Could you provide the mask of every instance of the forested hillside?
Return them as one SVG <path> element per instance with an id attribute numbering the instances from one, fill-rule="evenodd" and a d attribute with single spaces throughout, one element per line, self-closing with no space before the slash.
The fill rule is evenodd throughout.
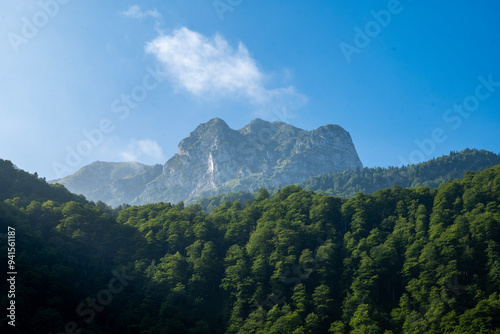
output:
<path id="1" fill-rule="evenodd" d="M 28 203 L 32 200 L 40 200 L 49 199 L 62 202 L 70 201 L 83 202 L 87 202 L 83 196 L 78 196 L 71 193 L 63 186 L 59 184 L 49 185 L 44 179 L 40 179 L 36 173 L 32 175 L 16 167 L 11 161 L 0 159 L 0 200 L 11 199 L 18 196 L 24 203 Z"/>
<path id="2" fill-rule="evenodd" d="M 312 192 L 296 186 L 287 186 L 272 196 L 264 188 L 243 208 L 239 201 L 223 203 L 208 215 L 197 205 L 188 206 L 160 203 L 125 208 L 116 213 L 89 203 L 38 198 L 28 203 L 21 199 L 8 199 L 0 204 L 0 227 L 3 238 L 8 225 L 17 228 L 18 270 L 16 299 L 19 330 L 23 333 L 56 333 L 81 329 L 81 333 L 364 333 L 500 333 L 500 165 L 477 173 L 468 172 L 462 179 L 448 182 L 437 189 L 422 187 L 406 189 L 397 186 L 347 199 Z M 8 287 L 2 282 L 1 299 L 5 306 Z M 3 317 L 0 327 L 3 333 L 7 325 Z"/>
<path id="3" fill-rule="evenodd" d="M 441 184 L 451 180 L 462 178 L 466 171 L 479 171 L 500 164 L 500 155 L 484 150 L 466 149 L 459 152 L 452 152 L 448 155 L 433 159 L 425 162 L 399 167 L 353 169 L 324 175 L 314 176 L 300 184 L 304 189 L 318 191 L 331 195 L 345 197 L 353 197 L 359 192 L 370 193 L 396 185 L 406 188 L 424 186 L 436 188 Z"/>

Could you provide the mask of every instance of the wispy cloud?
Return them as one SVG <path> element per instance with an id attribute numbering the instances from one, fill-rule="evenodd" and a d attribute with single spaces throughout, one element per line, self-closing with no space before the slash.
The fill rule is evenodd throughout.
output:
<path id="1" fill-rule="evenodd" d="M 138 140 L 132 139 L 127 146 L 127 148 L 120 153 L 122 158 L 128 161 L 143 161 L 147 163 L 152 161 L 157 162 L 164 162 L 165 158 L 162 149 L 156 141 L 150 139 Z"/>
<path id="2" fill-rule="evenodd" d="M 212 37 L 208 37 L 183 27 L 167 35 L 161 35 L 146 45 L 146 51 L 154 55 L 165 67 L 169 78 L 174 85 L 198 96 L 209 95 L 245 99 L 258 106 L 261 115 L 270 112 L 276 114 L 275 110 L 280 110 L 280 114 L 284 115 L 283 109 L 290 111 L 304 105 L 308 99 L 292 86 L 279 88 L 266 88 L 264 82 L 267 76 L 258 66 L 246 47 L 240 42 L 236 48 L 231 46 L 219 33 Z"/>
<path id="3" fill-rule="evenodd" d="M 136 19 L 143 19 L 147 17 L 151 17 L 156 19 L 160 19 L 161 15 L 156 9 L 152 10 L 144 10 L 146 11 L 141 10 L 140 6 L 136 5 L 133 5 L 127 10 L 120 13 L 128 17 L 130 17 Z"/>

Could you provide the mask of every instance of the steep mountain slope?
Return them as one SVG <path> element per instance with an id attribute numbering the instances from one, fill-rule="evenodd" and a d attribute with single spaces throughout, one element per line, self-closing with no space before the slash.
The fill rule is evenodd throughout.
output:
<path id="1" fill-rule="evenodd" d="M 96 190 L 92 194 L 92 199 L 98 199 L 114 207 L 126 203 L 130 203 L 145 190 L 147 184 L 153 180 L 161 174 L 163 169 L 161 164 L 155 164 L 157 165 L 150 166 L 135 173 L 122 178 L 118 178 Z"/>
<path id="2" fill-rule="evenodd" d="M 326 125 L 312 131 L 306 131 L 281 122 L 267 122 L 260 119 L 256 119 L 240 130 L 232 130 L 222 119 L 216 118 L 199 126 L 186 138 L 179 143 L 177 154 L 168 161 L 164 166 L 162 175 L 149 184 L 146 189 L 133 203 L 142 204 L 162 201 L 167 202 L 191 201 L 203 195 L 241 190 L 254 191 L 261 187 L 274 187 L 301 182 L 310 176 L 360 167 L 362 166 L 349 133 L 337 125 Z"/>

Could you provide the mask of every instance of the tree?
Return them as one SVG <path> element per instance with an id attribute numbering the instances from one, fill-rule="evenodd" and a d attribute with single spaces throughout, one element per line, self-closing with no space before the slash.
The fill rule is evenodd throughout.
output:
<path id="1" fill-rule="evenodd" d="M 349 323 L 351 328 L 350 334 L 380 334 L 380 329 L 376 322 L 372 318 L 372 311 L 369 305 L 365 304 L 360 304 L 357 308 L 352 318 Z"/>

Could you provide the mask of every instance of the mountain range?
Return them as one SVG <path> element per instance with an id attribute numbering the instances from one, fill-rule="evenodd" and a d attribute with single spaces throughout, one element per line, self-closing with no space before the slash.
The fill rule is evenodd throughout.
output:
<path id="1" fill-rule="evenodd" d="M 125 203 L 135 205 L 163 202 L 177 203 L 181 201 L 188 203 L 198 202 L 208 212 L 226 200 L 238 200 L 243 204 L 246 200 L 254 198 L 258 188 L 277 189 L 290 184 L 297 184 L 305 189 L 348 198 L 360 192 L 369 193 L 396 185 L 403 187 L 427 186 L 435 188 L 448 181 L 460 178 L 468 171 L 475 172 L 500 164 L 500 155 L 485 150 L 467 149 L 410 166 L 363 168 L 349 133 L 337 125 L 326 125 L 312 131 L 303 130 L 281 122 L 266 122 L 258 118 L 239 130 L 233 130 L 222 119 L 216 118 L 200 125 L 178 144 L 177 153 L 163 165 L 158 164 L 150 166 L 135 162 L 95 162 L 82 168 L 74 174 L 51 182 L 62 184 L 73 193 L 82 194 L 89 200 L 96 202 L 101 201 L 114 207 Z"/>
<path id="2" fill-rule="evenodd" d="M 124 203 L 135 204 L 143 204 L 159 202 L 192 202 L 198 198 L 227 192 L 240 190 L 253 192 L 262 187 L 271 188 L 300 183 L 312 176 L 363 167 L 349 133 L 337 125 L 326 125 L 311 131 L 303 130 L 282 122 L 268 122 L 257 118 L 241 129 L 233 130 L 221 118 L 216 118 L 200 125 L 178 144 L 177 153 L 163 165 L 148 166 L 135 162 L 112 163 L 98 161 L 82 168 L 74 174 L 50 182 L 62 184 L 74 193 L 83 194 L 88 200 L 105 202 L 114 207 Z"/>

